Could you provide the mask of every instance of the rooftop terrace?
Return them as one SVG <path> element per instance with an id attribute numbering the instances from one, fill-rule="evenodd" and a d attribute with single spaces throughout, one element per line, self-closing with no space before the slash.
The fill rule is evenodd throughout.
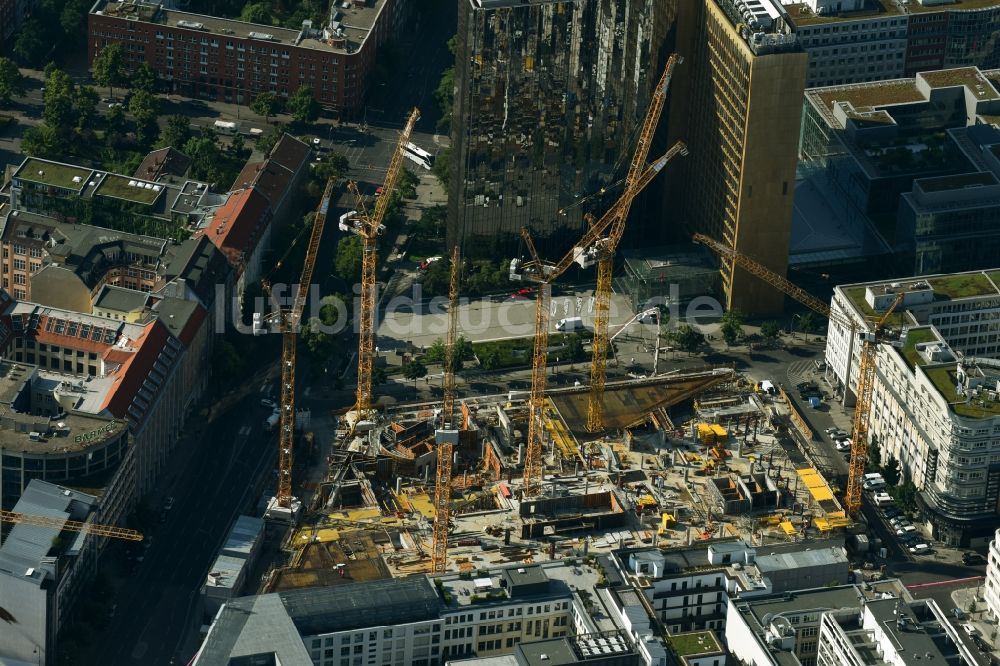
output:
<path id="1" fill-rule="evenodd" d="M 82 190 L 93 172 L 89 169 L 29 157 L 13 175 L 23 180 L 76 191 Z"/>
<path id="2" fill-rule="evenodd" d="M 965 396 L 958 396 L 956 389 L 956 368 L 954 364 L 943 366 L 925 368 L 924 372 L 957 415 L 969 418 L 986 418 L 1000 416 L 1000 402 L 986 398 L 980 399 L 971 397 L 967 402 Z"/>
<path id="3" fill-rule="evenodd" d="M 932 327 L 918 327 L 909 329 L 907 332 L 904 345 L 900 352 L 911 369 L 918 365 L 924 365 L 925 362 L 916 349 L 916 345 L 939 340 Z"/>
<path id="4" fill-rule="evenodd" d="M 882 15 L 888 16 L 899 15 L 901 12 L 894 2 L 879 0 L 867 0 L 866 9 L 854 12 L 845 12 L 837 14 L 817 14 L 805 3 L 787 4 L 783 6 L 795 26 L 800 27 L 819 24 L 857 20 L 868 19 Z"/>
<path id="5" fill-rule="evenodd" d="M 682 658 L 696 655 L 718 653 L 722 651 L 721 647 L 715 636 L 713 631 L 700 631 L 673 635 L 669 636 L 669 642 L 678 656 Z"/>
<path id="6" fill-rule="evenodd" d="M 974 67 L 966 67 L 936 71 L 928 71 L 917 74 L 934 88 L 939 88 L 955 86 L 966 86 L 976 93 L 978 99 L 987 100 L 1000 98 L 1000 95 L 989 80 Z"/>
<path id="7" fill-rule="evenodd" d="M 1000 290 L 981 272 L 965 273 L 929 278 L 927 281 L 935 291 L 936 299 L 944 298 L 951 299 L 970 298 L 1000 294 Z"/>

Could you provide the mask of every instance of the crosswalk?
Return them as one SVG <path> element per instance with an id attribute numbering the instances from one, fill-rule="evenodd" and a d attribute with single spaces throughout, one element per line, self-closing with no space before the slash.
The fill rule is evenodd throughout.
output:
<path id="1" fill-rule="evenodd" d="M 815 366 L 812 360 L 801 360 L 790 363 L 787 367 L 788 386 L 793 387 L 800 383 L 808 381 L 814 381 L 817 379 Z"/>

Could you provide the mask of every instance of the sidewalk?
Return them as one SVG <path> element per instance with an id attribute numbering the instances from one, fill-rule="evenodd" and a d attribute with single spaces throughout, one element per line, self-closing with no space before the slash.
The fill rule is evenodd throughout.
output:
<path id="1" fill-rule="evenodd" d="M 982 586 L 959 589 L 952 592 L 951 597 L 956 607 L 960 609 L 965 613 L 966 619 L 962 620 L 960 624 L 971 624 L 985 643 L 993 648 L 992 654 L 1000 656 L 998 649 L 1000 642 L 1000 632 L 995 620 L 988 611 L 985 601 L 981 595 Z M 975 611 L 970 611 L 974 604 Z"/>

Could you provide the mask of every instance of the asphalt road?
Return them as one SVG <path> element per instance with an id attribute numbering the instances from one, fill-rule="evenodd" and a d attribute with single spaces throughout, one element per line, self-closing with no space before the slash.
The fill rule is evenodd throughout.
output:
<path id="1" fill-rule="evenodd" d="M 263 434 L 259 391 L 254 390 L 208 426 L 194 444 L 194 453 L 164 493 L 174 496 L 175 504 L 164 524 L 156 526 L 150 533 L 153 542 L 135 573 L 128 577 L 116 594 L 117 613 L 102 635 L 95 637 L 94 644 L 99 646 L 89 663 L 122 665 L 139 664 L 146 666 L 185 663 L 187 645 L 202 622 L 202 608 L 199 589 L 231 525 L 239 513 L 250 509 L 256 498 L 259 480 L 266 480 L 273 470 L 275 448 L 272 436 Z"/>

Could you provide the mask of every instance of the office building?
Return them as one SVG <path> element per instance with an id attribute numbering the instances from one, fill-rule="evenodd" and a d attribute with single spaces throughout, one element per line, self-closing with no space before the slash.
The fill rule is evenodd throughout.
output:
<path id="1" fill-rule="evenodd" d="M 394 0 L 359 0 L 351 3 L 331 2 L 328 20 L 316 27 L 308 20 L 298 29 L 252 24 L 237 20 L 200 15 L 167 8 L 164 4 L 139 1 L 100 0 L 91 9 L 88 21 L 88 55 L 91 63 L 101 49 L 112 43 L 122 44 L 130 70 L 146 62 L 176 94 L 245 105 L 264 91 L 286 97 L 307 85 L 320 105 L 346 115 L 361 113 L 369 78 L 379 48 L 388 42 L 391 34 Z"/>
<path id="2" fill-rule="evenodd" d="M 0 549 L 0 621 L 4 622 L 0 636 L 0 663 L 41 665 L 61 663 L 56 650 L 56 637 L 69 618 L 80 595 L 94 576 L 99 548 L 106 540 L 71 531 L 25 524 L 15 524 Z M 103 523 L 100 501 L 94 496 L 36 479 L 30 483 L 14 508 L 16 512 L 47 517 L 62 522 Z"/>
<path id="3" fill-rule="evenodd" d="M 878 666 L 885 664 L 949 663 L 958 666 L 974 666 L 978 663 L 962 641 L 937 602 L 932 599 L 914 600 L 899 581 L 889 580 L 861 587 L 853 585 L 806 589 L 761 599 L 731 599 L 728 606 L 725 628 L 726 641 L 732 655 L 743 663 L 759 666 Z"/>
<path id="4" fill-rule="evenodd" d="M 631 157 L 635 133 L 646 112 L 650 97 L 668 59 L 667 36 L 672 28 L 676 3 L 670 0 L 560 2 L 555 0 L 460 0 L 455 74 L 456 92 L 452 118 L 453 171 L 449 196 L 448 243 L 461 242 L 466 254 L 498 258 L 518 253 L 520 228 L 529 227 L 545 257 L 566 254 L 582 231 L 586 212 L 601 215 L 621 190 L 612 189 L 608 197 L 592 196 L 624 176 Z M 651 229 L 658 226 L 655 212 L 651 220 L 635 220 Z"/>
<path id="5" fill-rule="evenodd" d="M 883 461 L 891 456 L 900 461 L 904 480 L 912 481 L 919 492 L 916 497 L 934 537 L 954 546 L 984 546 L 993 535 L 1000 492 L 1000 445 L 994 435 L 1000 424 L 1000 406 L 996 391 L 1000 373 L 1000 271 L 933 276 L 892 283 L 874 283 L 837 286 L 831 305 L 834 314 L 827 337 L 827 376 L 848 403 L 853 403 L 857 380 L 860 344 L 845 324 L 852 322 L 860 331 L 871 330 L 873 320 L 883 315 L 900 293 L 904 298 L 889 320 L 889 342 L 880 345 L 869 430 L 878 441 Z"/>
<path id="6" fill-rule="evenodd" d="M 919 73 L 914 78 L 807 90 L 803 120 L 799 192 L 796 196 L 795 236 L 790 261 L 793 266 L 831 266 L 849 261 L 882 263 L 886 275 L 920 275 L 992 267 L 1000 250 L 1000 223 L 996 204 L 1000 195 L 1000 131 L 994 125 L 1000 117 L 999 70 L 981 71 L 975 67 Z"/>
<path id="7" fill-rule="evenodd" d="M 275 659 L 288 666 L 337 666 L 368 662 L 398 666 L 432 666 L 461 658 L 482 660 L 513 653 L 519 644 L 589 633 L 592 625 L 581 590 L 592 594 L 599 577 L 596 572 L 559 561 L 536 565 L 497 569 L 469 574 L 448 574 L 438 577 L 416 576 L 289 591 L 234 599 L 221 607 L 194 662 L 196 666 L 224 665 L 237 658 Z"/>
<path id="8" fill-rule="evenodd" d="M 987 557 L 987 565 L 986 578 L 983 593 L 988 610 L 995 624 L 1000 624 L 1000 529 L 998 529 L 992 541 L 990 541 Z"/>
<path id="9" fill-rule="evenodd" d="M 801 98 L 805 86 L 807 59 L 777 0 L 746 3 L 741 0 L 703 0 L 685 5 L 678 20 L 678 51 L 689 58 L 675 78 L 668 127 L 671 135 L 686 141 L 691 149 L 675 182 L 668 186 L 667 212 L 671 210 L 676 237 L 700 231 L 765 264 L 770 269 L 784 276 L 787 264 L 799 133 L 801 111 L 788 101 Z M 784 296 L 771 286 L 728 264 L 720 268 L 724 305 L 752 316 L 774 315 L 782 310 Z"/>
<path id="10" fill-rule="evenodd" d="M 206 614 L 214 616 L 225 602 L 241 595 L 262 546 L 264 531 L 264 522 L 262 518 L 242 515 L 237 518 L 212 566 L 201 589 Z"/>

